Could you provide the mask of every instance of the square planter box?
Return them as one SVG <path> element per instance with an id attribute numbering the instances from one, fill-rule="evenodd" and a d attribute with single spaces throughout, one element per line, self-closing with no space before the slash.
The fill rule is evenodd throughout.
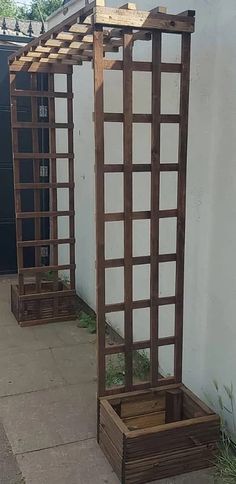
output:
<path id="1" fill-rule="evenodd" d="M 198 398 L 181 383 L 160 388 L 105 397 L 100 398 L 98 402 L 99 409 L 98 416 L 98 438 L 100 446 L 122 483 L 138 484 L 169 477 L 184 473 L 193 471 L 212 466 L 217 449 L 220 436 L 220 418 Z"/>
<path id="2" fill-rule="evenodd" d="M 58 292 L 55 298 L 55 292 L 53 292 L 53 282 L 42 282 L 42 292 L 37 294 L 35 284 L 25 284 L 24 287 L 25 293 L 23 296 L 19 295 L 18 285 L 11 285 L 11 309 L 20 326 L 29 326 L 39 324 L 45 324 L 51 322 L 70 320 L 76 319 L 76 310 L 75 291 L 68 290 L 68 288 L 63 281 L 59 281 Z"/>

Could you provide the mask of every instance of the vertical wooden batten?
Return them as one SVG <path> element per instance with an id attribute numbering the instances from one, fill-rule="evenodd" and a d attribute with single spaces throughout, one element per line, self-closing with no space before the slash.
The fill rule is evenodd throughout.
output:
<path id="1" fill-rule="evenodd" d="M 182 68 L 180 86 L 180 111 L 179 140 L 178 162 L 179 164 L 178 176 L 177 199 L 178 214 L 177 221 L 177 244 L 176 251 L 177 255 L 176 266 L 176 303 L 175 326 L 176 343 L 175 348 L 175 367 L 176 381 L 181 383 L 182 379 L 183 338 L 183 316 L 184 294 L 184 265 L 185 243 L 185 229 L 186 207 L 186 178 L 187 156 L 188 126 L 189 94 L 190 70 L 191 35 L 187 33 L 182 33 L 181 58 Z"/>
<path id="2" fill-rule="evenodd" d="M 97 352 L 98 364 L 98 397 L 105 394 L 106 365 L 105 364 L 105 229 L 104 214 L 105 210 L 104 189 L 104 120 L 103 67 L 103 28 L 96 28 L 93 35 L 94 37 L 94 105 L 95 149 L 96 207 L 96 275 L 97 301 L 96 305 L 97 309 L 97 320 L 98 342 Z"/>
<path id="3" fill-rule="evenodd" d="M 156 386 L 158 381 L 158 332 L 159 313 L 157 301 L 159 294 L 159 221 L 158 215 L 160 209 L 159 205 L 160 197 L 160 127 L 161 93 L 161 44 L 162 36 L 161 32 L 152 32 L 152 112 L 151 141 L 151 201 L 150 252 L 150 311 L 150 328 L 151 350 L 150 361 L 151 359 L 151 381 L 153 386 Z"/>
<path id="4" fill-rule="evenodd" d="M 133 353 L 132 349 L 133 333 L 133 313 L 132 309 L 133 291 L 133 270 L 132 266 L 133 246 L 133 224 L 132 220 L 133 202 L 133 190 L 132 186 L 133 180 L 132 172 L 133 128 L 133 96 L 132 53 L 133 48 L 132 37 L 132 31 L 125 28 L 123 36 L 123 108 L 124 112 L 123 131 L 123 145 L 124 167 L 124 327 L 125 349 L 125 388 L 127 392 L 131 389 L 133 381 Z"/>

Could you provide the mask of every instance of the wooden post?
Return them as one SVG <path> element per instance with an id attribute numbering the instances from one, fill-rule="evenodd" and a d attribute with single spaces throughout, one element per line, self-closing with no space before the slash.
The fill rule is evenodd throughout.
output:
<path id="1" fill-rule="evenodd" d="M 132 349 L 133 331 L 133 314 L 132 309 L 133 287 L 132 252 L 133 243 L 132 228 L 133 192 L 132 187 L 132 128 L 133 117 L 132 104 L 132 50 L 133 46 L 132 41 L 132 32 L 128 29 L 124 31 L 123 42 L 123 101 L 124 117 L 123 130 L 124 182 L 124 310 L 125 354 L 125 387 L 128 392 L 131 389 L 133 376 L 133 353 Z"/>
<path id="2" fill-rule="evenodd" d="M 166 412 L 165 423 L 169 423 L 173 422 L 180 421 L 182 417 L 182 411 L 183 393 L 181 389 L 172 389 L 166 391 Z"/>
<path id="3" fill-rule="evenodd" d="M 181 118 L 179 130 L 179 145 L 178 160 L 179 164 L 178 177 L 177 206 L 178 207 L 177 230 L 177 244 L 176 251 L 177 255 L 176 266 L 176 302 L 175 325 L 176 344 L 175 347 L 175 376 L 177 382 L 182 382 L 182 376 L 183 341 L 183 313 L 184 291 L 184 265 L 185 243 L 186 190 L 186 177 L 187 155 L 188 125 L 189 92 L 190 60 L 191 35 L 187 33 L 182 33 L 182 47 L 181 58 L 182 68 L 180 88 L 180 114 Z"/>
<path id="4" fill-rule="evenodd" d="M 158 323 L 159 319 L 158 312 L 158 304 L 157 304 L 159 288 L 159 265 L 158 261 L 159 247 L 159 219 L 157 214 L 159 214 L 160 186 L 160 111 L 161 89 L 161 32 L 153 32 L 152 37 L 152 128 L 151 133 L 152 137 L 151 144 L 151 215 L 150 228 L 151 232 L 150 237 L 150 268 L 151 272 L 150 277 L 150 325 L 151 353 L 150 352 L 151 368 L 151 378 L 152 386 L 156 386 L 158 379 Z"/>
<path id="5" fill-rule="evenodd" d="M 97 288 L 97 320 L 98 342 L 97 359 L 98 357 L 98 396 L 105 395 L 105 380 L 106 376 L 105 365 L 105 259 L 104 246 L 105 242 L 104 201 L 104 112 L 103 79 L 103 29 L 99 28 L 94 30 L 94 116 L 95 138 L 95 166 L 96 188 L 96 266 Z"/>
<path id="6" fill-rule="evenodd" d="M 74 215 L 70 215 L 69 222 L 69 236 L 71 240 L 70 247 L 70 263 L 71 267 L 70 272 L 70 288 L 74 290 L 75 288 L 75 232 L 75 219 Z M 68 127 L 68 151 L 71 156 L 68 160 L 69 166 L 69 183 L 72 187 L 74 184 L 74 148 L 73 131 L 73 127 Z M 67 91 L 69 95 L 67 99 L 67 106 L 68 122 L 69 126 L 73 126 L 73 101 L 72 96 L 73 90 L 72 85 L 73 69 L 71 66 L 71 73 L 67 75 Z M 69 211 L 74 214 L 74 186 L 73 189 L 69 189 Z"/>

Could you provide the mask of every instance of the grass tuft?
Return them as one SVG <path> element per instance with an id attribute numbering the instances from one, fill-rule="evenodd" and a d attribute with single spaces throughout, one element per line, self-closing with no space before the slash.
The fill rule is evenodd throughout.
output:
<path id="1" fill-rule="evenodd" d="M 79 316 L 79 324 L 78 326 L 82 328 L 86 328 L 89 332 L 89 333 L 94 334 L 96 333 L 96 321 L 95 316 L 86 313 L 82 311 L 81 312 Z"/>
<path id="2" fill-rule="evenodd" d="M 228 484 L 232 484 L 236 482 L 236 455 L 231 445 L 227 442 L 223 442 L 222 446 L 221 446 L 219 454 L 214 462 L 216 470 L 215 474 L 217 482 L 222 483 Z"/>

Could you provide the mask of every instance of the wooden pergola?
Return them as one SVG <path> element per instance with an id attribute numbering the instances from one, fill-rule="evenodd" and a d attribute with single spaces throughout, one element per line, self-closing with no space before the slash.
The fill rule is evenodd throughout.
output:
<path id="1" fill-rule="evenodd" d="M 123 482 L 142 482 L 209 465 L 219 433 L 219 418 L 182 385 L 183 307 L 187 144 L 191 35 L 194 31 L 195 12 L 190 10 L 176 15 L 169 15 L 164 7 L 158 7 L 150 11 L 138 11 L 132 2 L 118 8 L 106 8 L 103 0 L 87 3 L 82 9 L 10 57 L 13 139 L 19 280 L 18 288 L 13 290 L 14 311 L 21 324 L 53 321 L 74 317 L 75 272 L 73 113 L 72 66 L 92 61 L 94 70 L 94 105 L 96 184 L 96 254 L 98 353 L 98 437 L 102 448 Z M 131 402 L 146 416 L 159 402 L 164 400 L 164 411 L 168 434 L 162 452 L 168 452 L 167 465 L 162 465 L 159 473 L 157 462 L 162 451 L 153 449 L 153 437 L 158 440 L 153 425 L 150 437 L 147 428 L 137 426 L 136 438 L 122 420 Z M 123 113 L 104 112 L 104 70 L 123 71 Z M 133 71 L 152 73 L 152 114 L 133 113 Z M 180 77 L 180 105 L 178 114 L 161 113 L 161 73 L 178 73 Z M 123 123 L 123 160 L 118 164 L 104 162 L 104 123 Z M 105 213 L 104 178 L 107 173 L 124 174 L 123 212 Z M 133 123 L 148 123 L 151 127 L 151 163 L 133 163 Z M 179 130 L 178 160 L 164 164 L 160 158 L 160 126 L 166 123 L 178 124 Z M 124 257 L 119 259 L 105 259 L 105 227 L 108 222 L 124 222 Z M 134 211 L 132 181 L 134 172 L 151 172 L 150 211 Z M 124 300 L 114 304 L 106 304 L 105 269 L 122 267 L 124 271 Z M 160 209 L 160 177 L 162 172 L 177 172 L 177 207 L 173 209 Z M 133 220 L 150 220 L 150 255 L 133 257 Z M 176 249 L 174 253 L 159 254 L 159 220 L 168 218 L 177 219 Z M 106 361 L 109 356 L 124 354 L 124 385 L 111 389 L 106 386 Z M 133 299 L 133 268 L 138 265 L 150 265 L 150 298 Z M 122 343 L 109 346 L 106 342 L 106 315 L 117 312 L 124 312 L 124 339 Z M 159 264 L 176 262 L 175 295 L 161 298 L 159 288 Z M 134 341 L 133 326 L 133 310 L 150 307 L 150 340 Z M 181 63 L 166 63 L 162 58 L 162 34 L 181 35 Z M 133 382 L 133 353 L 140 350 L 150 351 L 150 379 L 144 382 Z M 162 338 L 159 334 L 159 308 L 164 305 L 175 307 L 175 330 L 172 336 Z M 174 374 L 166 377 L 159 372 L 159 349 L 164 346 L 174 347 Z M 167 427 L 177 420 L 181 432 L 188 432 L 190 419 L 192 423 L 189 445 L 185 444 L 185 453 L 176 461 L 174 456 L 178 443 L 178 430 Z M 133 61 L 133 44 L 139 41 L 152 42 L 152 61 Z M 20 96 L 31 98 L 31 120 L 25 123 L 17 119 L 17 100 Z M 55 98 L 67 98 L 67 123 L 55 123 Z M 68 129 L 68 153 L 56 153 L 55 132 L 61 128 Z M 46 267 L 40 264 L 40 248 L 50 246 L 50 264 L 46 269 L 52 273 L 52 280 L 46 283 L 41 280 Z M 20 132 L 25 129 L 32 130 L 32 153 L 23 153 L 19 148 Z M 25 184 L 21 181 L 20 168 L 22 160 L 31 160 L 33 164 L 33 182 Z M 57 208 L 57 190 L 61 187 L 69 189 L 69 210 L 61 213 Z M 21 193 L 28 189 L 34 190 L 34 210 L 29 213 L 22 211 Z M 69 164 L 69 180 L 65 183 L 57 182 L 57 161 L 61 157 Z M 67 265 L 60 266 L 58 260 L 58 244 L 69 244 L 71 257 Z M 58 219 L 61 215 L 69 218 L 69 237 L 63 240 L 58 238 Z M 25 241 L 23 237 L 22 220 L 34 218 L 34 240 Z M 54 92 L 54 74 L 66 74 L 68 92 Z M 30 246 L 35 248 L 35 267 L 24 268 L 23 249 Z M 50 218 L 50 238 L 42 241 L 39 222 L 42 217 Z M 38 122 L 38 97 L 47 100 L 48 116 L 44 121 Z M 17 86 L 17 78 L 24 71 L 31 80 L 30 90 L 22 92 Z M 42 128 L 48 130 L 49 150 L 46 154 L 39 147 L 39 133 Z M 41 212 L 40 190 L 49 190 L 49 211 Z M 49 173 L 47 182 L 41 180 L 40 169 L 43 158 L 48 160 Z M 70 282 L 64 285 L 59 277 L 59 270 L 70 270 Z M 47 77 L 46 87 L 40 91 L 36 80 L 40 72 Z M 196 460 L 196 441 L 203 435 L 204 445 Z M 105 54 L 122 51 L 122 60 L 108 59 Z M 150 461 L 145 453 L 148 448 L 152 457 Z M 143 430 L 145 443 L 141 441 Z M 212 447 L 206 448 L 209 440 Z M 27 278 L 35 278 L 29 283 Z"/>

